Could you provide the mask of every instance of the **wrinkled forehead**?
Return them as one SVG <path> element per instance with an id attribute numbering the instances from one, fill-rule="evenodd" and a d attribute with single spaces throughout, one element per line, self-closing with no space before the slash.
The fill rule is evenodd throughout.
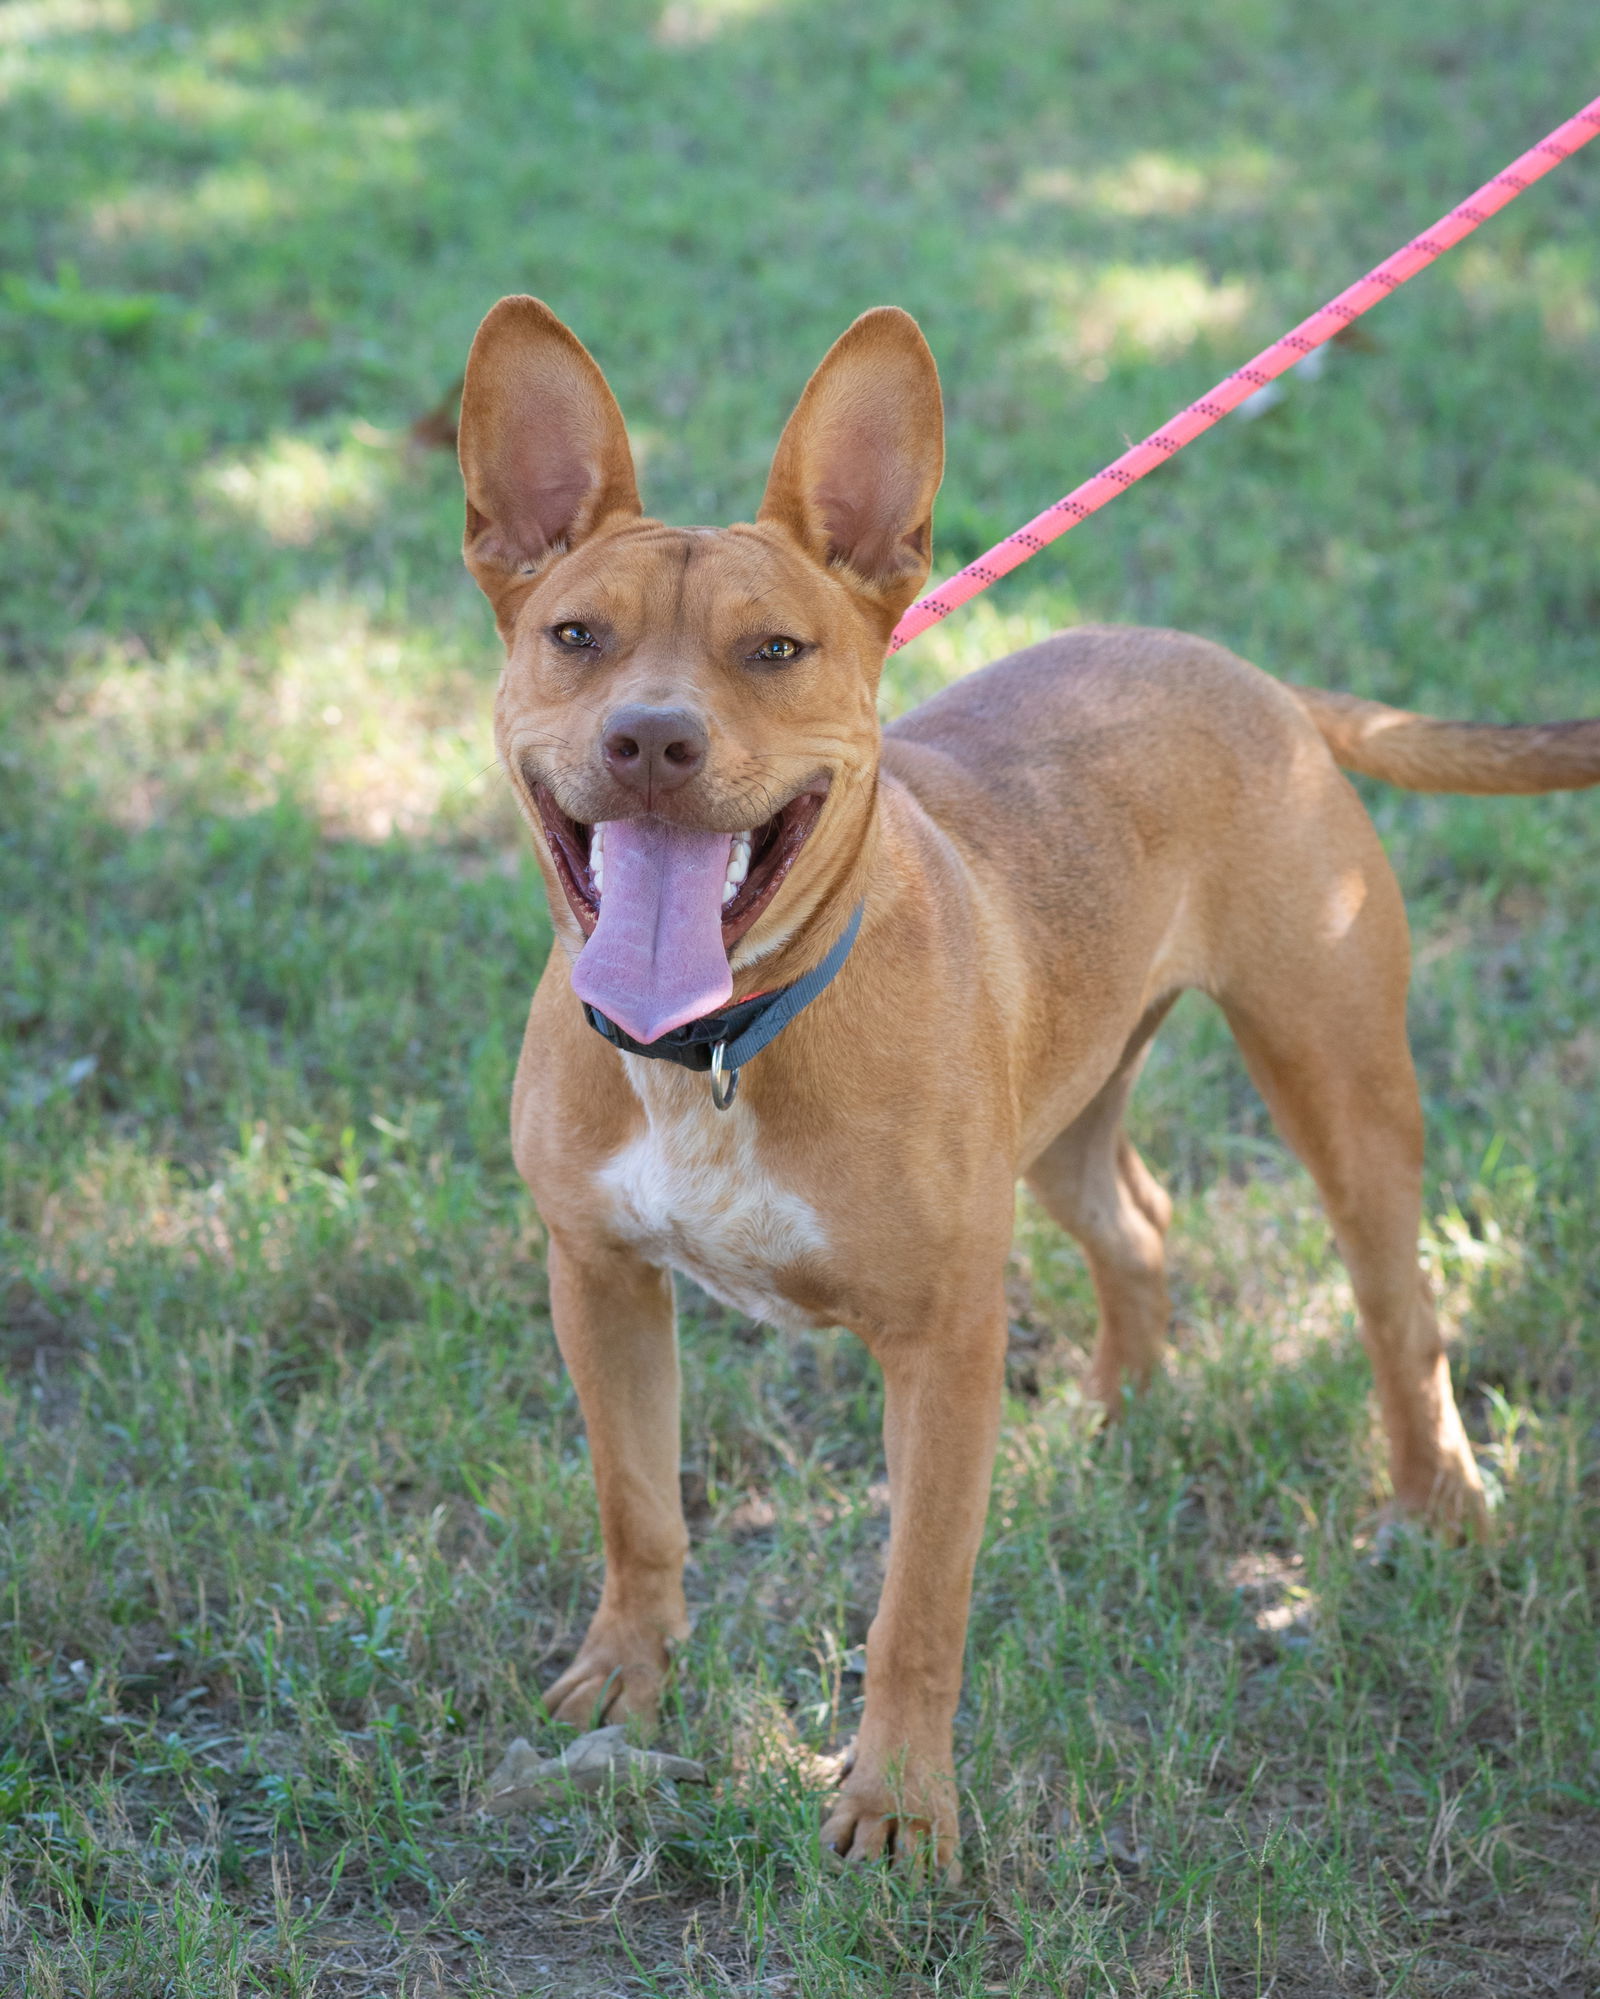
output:
<path id="1" fill-rule="evenodd" d="M 683 631 L 731 636 L 761 629 L 815 641 L 821 621 L 832 623 L 847 603 L 846 593 L 781 539 L 753 527 L 673 527 L 643 523 L 583 545 L 553 568 L 537 593 L 539 619 L 602 618 L 624 639 Z"/>

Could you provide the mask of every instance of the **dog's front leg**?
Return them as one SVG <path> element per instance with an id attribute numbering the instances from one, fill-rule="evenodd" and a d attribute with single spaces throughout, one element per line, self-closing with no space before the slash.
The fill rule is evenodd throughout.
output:
<path id="1" fill-rule="evenodd" d="M 673 1645 L 689 1630 L 681 1577 L 688 1545 L 680 1497 L 679 1377 L 670 1276 L 620 1248 L 565 1244 L 552 1237 L 549 1262 L 552 1311 L 557 1340 L 578 1392 L 588 1436 L 606 1558 L 602 1598 L 575 1660 L 545 1694 L 546 1708 L 561 1720 L 588 1726 L 629 1715 L 653 1721 Z"/>
<path id="2" fill-rule="evenodd" d="M 822 1832 L 823 1845 L 855 1861 L 889 1853 L 916 1869 L 930 1858 L 948 1881 L 958 1880 L 958 1817 L 951 1728 L 959 1696 L 972 1576 L 983 1529 L 998 1429 L 1006 1334 L 1003 1297 L 996 1279 L 992 1297 L 922 1333 L 869 1342 L 885 1376 L 885 1448 L 890 1482 L 891 1530 L 886 1581 L 868 1637 L 865 1706 L 850 1769 Z"/>

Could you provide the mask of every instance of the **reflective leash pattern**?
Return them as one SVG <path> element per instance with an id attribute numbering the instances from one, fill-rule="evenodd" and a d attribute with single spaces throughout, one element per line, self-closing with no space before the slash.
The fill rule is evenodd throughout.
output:
<path id="1" fill-rule="evenodd" d="M 1155 432 L 911 606 L 898 622 L 888 646 L 891 654 L 1082 521 L 1183 448 L 1275 378 L 1354 321 L 1460 241 L 1600 132 L 1600 98 L 1595 99 L 1446 215 L 1426 233 L 1415 238 Z"/>

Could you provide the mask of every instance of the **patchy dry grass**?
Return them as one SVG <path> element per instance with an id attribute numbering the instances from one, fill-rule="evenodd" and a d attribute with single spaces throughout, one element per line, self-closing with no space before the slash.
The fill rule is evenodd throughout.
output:
<path id="1" fill-rule="evenodd" d="M 1101 0 L 849 8 L 828 0 L 689 0 L 437 10 L 196 0 L 32 0 L 0 10 L 8 198 L 0 204 L 0 645 L 0 1350 L 0 1984 L 43 1999 L 415 1994 L 1567 1995 L 1600 1985 L 1600 1290 L 1594 1246 L 1600 1143 L 1600 810 L 1592 797 L 1478 803 L 1372 795 L 1418 923 L 1414 1032 L 1430 1115 L 1429 1245 L 1474 1440 L 1500 1499 L 1492 1547 L 1369 1542 L 1384 1482 L 1347 1288 L 1306 1181 L 1278 1147 L 1213 1015 L 1185 1001 L 1158 1045 L 1138 1103 L 1139 1140 L 1179 1196 L 1173 1366 L 1113 1437 L 1098 1440 L 1078 1392 L 1093 1303 L 1076 1253 L 1024 1202 L 1014 1266 L 1012 1383 L 958 1729 L 970 1868 L 956 1896 L 820 1868 L 817 1804 L 852 1728 L 886 1528 L 873 1370 L 842 1333 L 780 1341 L 685 1293 L 686 1457 L 696 1619 L 666 1737 L 713 1766 L 712 1787 L 485 1821 L 473 1800 L 509 1736 L 557 1746 L 535 1696 L 592 1605 L 598 1559 L 583 1436 L 547 1330 L 539 1232 L 509 1168 L 503 1102 L 546 922 L 489 760 L 490 631 L 457 567 L 454 469 L 404 439 L 450 387 L 478 312 L 501 290 L 540 290 L 595 344 L 630 413 L 652 503 L 690 520 L 748 512 L 784 407 L 837 327 L 883 297 L 919 311 L 944 363 L 953 424 L 941 559 L 957 563 L 1181 402 L 1572 108 L 1600 52 L 1593 8 L 1404 4 L 1356 15 L 1186 0 L 1143 31 Z M 895 663 L 885 706 L 899 709 L 985 657 L 1080 616 L 1171 623 L 1217 635 L 1286 675 L 1491 718 L 1593 711 L 1600 502 L 1594 475 L 1599 161 L 1547 181 L 1258 422 L 1235 425 Z"/>

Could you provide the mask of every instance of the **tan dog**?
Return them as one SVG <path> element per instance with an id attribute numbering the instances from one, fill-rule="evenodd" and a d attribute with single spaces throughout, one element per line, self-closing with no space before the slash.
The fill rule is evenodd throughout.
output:
<path id="1" fill-rule="evenodd" d="M 1417 1253 L 1423 1132 L 1404 1022 L 1409 940 L 1400 895 L 1370 822 L 1336 763 L 1421 790 L 1539 791 L 1600 781 L 1600 722 L 1510 730 L 1450 725 L 1338 696 L 1293 692 L 1214 644 L 1166 631 L 1090 628 L 1062 635 L 973 674 L 880 735 L 875 702 L 888 633 L 927 576 L 943 440 L 937 371 L 913 320 L 890 308 L 866 314 L 830 350 L 785 429 L 755 524 L 676 529 L 642 517 L 623 420 L 597 366 L 539 301 L 508 297 L 488 314 L 471 349 L 461 421 L 469 567 L 491 602 L 508 653 L 497 705 L 498 748 L 535 835 L 558 939 L 532 1005 L 511 1108 L 516 1160 L 549 1229 L 552 1315 L 588 1426 L 607 1564 L 600 1604 L 577 1657 L 546 1697 L 563 1720 L 651 1714 L 686 1617 L 672 1268 L 777 1326 L 849 1326 L 882 1366 L 893 1529 L 854 1758 L 823 1834 L 841 1854 L 928 1854 L 953 1871 L 958 1819 L 950 1733 L 997 1430 L 1007 1327 L 1002 1285 L 1019 1174 L 1087 1255 L 1102 1313 L 1091 1383 L 1108 1405 L 1158 1363 L 1169 1316 L 1162 1246 L 1171 1206 L 1122 1130 L 1123 1108 L 1152 1035 L 1180 990 L 1201 987 L 1220 1004 L 1280 1128 L 1315 1177 L 1351 1276 L 1389 1442 L 1395 1504 L 1450 1529 L 1478 1521 L 1483 1500 Z M 835 981 L 750 1064 L 729 1110 L 714 1108 L 708 1077 L 611 1047 L 586 1022 L 573 986 L 639 1040 L 817 966 L 860 906 L 860 935 Z"/>

